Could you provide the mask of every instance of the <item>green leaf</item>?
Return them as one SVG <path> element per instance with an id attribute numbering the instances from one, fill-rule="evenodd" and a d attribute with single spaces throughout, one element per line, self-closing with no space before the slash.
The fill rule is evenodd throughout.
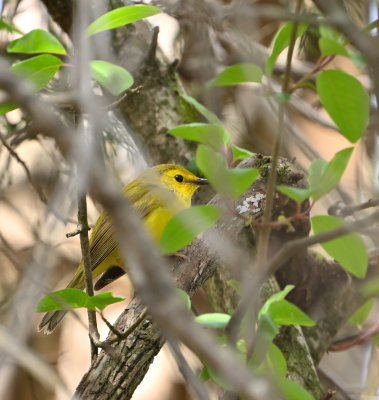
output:
<path id="1" fill-rule="evenodd" d="M 210 379 L 211 378 L 208 370 L 206 366 L 204 365 L 202 370 L 200 374 L 200 379 L 203 383 L 204 382 Z"/>
<path id="2" fill-rule="evenodd" d="M 287 372 L 287 363 L 281 351 L 273 342 L 267 344 L 267 350 L 265 354 L 264 358 L 258 366 L 252 369 L 253 373 L 259 376 L 270 376 L 285 377 Z M 249 362 L 249 367 L 253 367 L 252 366 Z"/>
<path id="3" fill-rule="evenodd" d="M 270 304 L 267 312 L 277 325 L 293 325 L 295 324 L 305 326 L 314 326 L 315 322 L 296 306 L 286 300 L 280 300 Z"/>
<path id="4" fill-rule="evenodd" d="M 331 40 L 338 41 L 341 39 L 341 36 L 339 32 L 335 29 L 329 26 L 325 25 L 320 25 L 319 28 L 319 32 L 322 38 L 326 38 Z"/>
<path id="5" fill-rule="evenodd" d="M 354 64 L 358 69 L 361 69 L 366 67 L 366 62 L 361 53 L 350 53 L 349 52 L 348 57 Z"/>
<path id="6" fill-rule="evenodd" d="M 361 291 L 363 296 L 368 297 L 375 297 L 379 296 L 379 277 L 373 277 L 375 278 L 371 278 L 366 282 L 362 285 Z"/>
<path id="7" fill-rule="evenodd" d="M 266 71 L 267 75 L 271 76 L 276 61 L 281 52 L 289 45 L 292 31 L 293 27 L 293 23 L 291 20 L 281 27 L 274 39 L 273 48 L 271 54 L 266 62 Z M 296 34 L 296 38 L 300 37 L 307 29 L 307 24 L 300 22 Z"/>
<path id="8" fill-rule="evenodd" d="M 216 150 L 219 150 L 222 146 L 224 142 L 224 129 L 218 125 L 213 124 L 199 123 L 190 123 L 192 124 L 181 125 L 174 128 L 168 131 L 171 135 L 181 137 L 188 140 L 192 140 L 201 143 L 206 144 L 212 147 Z"/>
<path id="9" fill-rule="evenodd" d="M 345 56 L 348 56 L 348 53 L 343 44 L 344 42 L 343 38 L 339 32 L 335 29 L 329 26 L 325 25 L 319 25 L 319 32 L 321 36 L 319 40 L 319 45 L 321 53 L 324 56 L 338 54 Z"/>
<path id="10" fill-rule="evenodd" d="M 254 371 L 264 360 L 270 345 L 272 342 L 278 331 L 278 325 L 273 321 L 272 317 L 268 314 L 262 314 L 259 320 L 257 333 L 255 339 L 254 351 L 248 363 L 249 368 Z"/>
<path id="11" fill-rule="evenodd" d="M 160 248 L 163 253 L 171 253 L 183 248 L 192 242 L 193 239 L 201 232 L 209 228 L 215 223 L 222 213 L 221 209 L 217 207 L 209 205 L 202 206 L 196 206 L 183 210 L 175 215 L 169 220 L 164 229 L 160 241 Z"/>
<path id="12" fill-rule="evenodd" d="M 20 38 L 14 40 L 8 44 L 7 49 L 8 53 L 23 53 L 27 54 L 44 53 L 67 54 L 66 50 L 56 37 L 50 33 L 44 30 L 40 29 L 35 29 L 26 34 Z"/>
<path id="13" fill-rule="evenodd" d="M 220 74 L 210 81 L 208 83 L 209 86 L 230 86 L 250 82 L 254 82 L 261 83 L 263 74 L 261 69 L 258 65 L 251 63 L 238 63 L 230 66 L 224 69 Z"/>
<path id="14" fill-rule="evenodd" d="M 227 144 L 230 142 L 230 136 L 228 132 L 224 127 L 222 123 L 216 115 L 201 104 L 195 99 L 193 97 L 186 95 L 182 95 L 183 99 L 188 103 L 192 105 L 198 112 L 208 120 L 211 124 L 218 125 L 223 129 L 224 133 L 224 143 Z"/>
<path id="15" fill-rule="evenodd" d="M 19 30 L 16 26 L 11 23 L 3 18 L 0 18 L 0 30 L 4 30 L 3 29 L 11 33 L 17 32 L 15 33 L 23 34 L 23 32 Z"/>
<path id="16" fill-rule="evenodd" d="M 267 354 L 266 356 L 266 360 L 269 370 L 273 372 L 275 376 L 278 376 L 285 377 L 287 372 L 287 364 L 286 360 L 281 351 L 274 343 L 271 343 L 268 348 Z"/>
<path id="17" fill-rule="evenodd" d="M 288 294 L 289 292 L 293 290 L 295 286 L 293 285 L 287 285 L 284 289 L 279 292 L 275 293 L 269 297 L 261 308 L 258 315 L 258 319 L 260 319 L 263 315 L 267 313 L 269 308 L 272 303 L 283 300 Z"/>
<path id="18" fill-rule="evenodd" d="M 231 317 L 230 315 L 222 313 L 207 313 L 195 317 L 195 321 L 203 326 L 207 328 L 212 328 L 216 329 L 225 328 L 229 322 Z"/>
<path id="19" fill-rule="evenodd" d="M 347 57 L 348 57 L 348 53 L 344 46 L 338 41 L 331 39 L 323 37 L 319 39 L 319 46 L 322 56 L 337 55 L 341 55 Z"/>
<path id="20" fill-rule="evenodd" d="M 112 29 L 129 24 L 148 17 L 161 13 L 161 10 L 157 7 L 149 5 L 132 5 L 115 9 L 101 16 L 89 25 L 87 29 L 87 35 L 90 36 L 103 31 Z"/>
<path id="21" fill-rule="evenodd" d="M 230 197 L 235 199 L 245 192 L 259 176 L 259 169 L 255 168 L 233 168 L 227 170 L 227 178 L 226 185 L 227 191 L 226 189 L 225 193 L 230 195 Z"/>
<path id="22" fill-rule="evenodd" d="M 312 193 L 311 189 L 307 189 L 294 187 L 290 186 L 280 185 L 277 188 L 277 190 L 284 194 L 296 202 L 301 203 L 306 199 L 310 197 Z"/>
<path id="23" fill-rule="evenodd" d="M 233 145 L 232 148 L 233 159 L 236 160 L 240 160 L 245 159 L 254 155 L 255 153 L 252 152 L 243 148 Z"/>
<path id="24" fill-rule="evenodd" d="M 59 69 L 63 63 L 58 57 L 51 55 L 47 54 L 43 54 L 28 59 L 15 64 L 10 67 L 11 71 L 18 76 L 25 78 L 32 83 L 37 91 L 41 90 L 54 76 Z"/>
<path id="25" fill-rule="evenodd" d="M 366 274 L 368 263 L 368 257 L 366 248 L 362 239 L 357 233 L 351 233 L 321 244 L 323 248 L 328 254 L 339 262 L 343 268 L 358 278 L 363 278 Z M 312 226 L 314 234 L 317 234 L 346 225 L 345 221 L 337 217 L 322 215 L 311 217 Z"/>
<path id="26" fill-rule="evenodd" d="M 358 325 L 362 325 L 366 320 L 371 311 L 374 304 L 374 299 L 370 299 L 364 303 L 361 307 L 357 309 L 349 319 L 349 321 L 353 324 Z"/>
<path id="27" fill-rule="evenodd" d="M 286 400 L 315 400 L 313 396 L 310 393 L 297 383 L 286 378 L 281 378 L 277 376 L 275 380 L 277 387 L 277 389 L 281 397 Z"/>
<path id="28" fill-rule="evenodd" d="M 213 124 L 222 126 L 223 124 L 215 114 L 200 103 L 194 98 L 188 95 L 183 95 L 183 99 L 190 104 L 202 115 L 211 123 Z"/>
<path id="29" fill-rule="evenodd" d="M 328 162 L 322 159 L 315 159 L 311 164 L 309 168 L 309 175 L 308 173 L 309 179 L 309 184 L 311 188 L 317 188 L 328 164 Z"/>
<path id="30" fill-rule="evenodd" d="M 274 98 L 280 103 L 287 103 L 289 102 L 291 98 L 291 94 L 290 94 L 286 92 L 282 92 L 275 94 Z"/>
<path id="31" fill-rule="evenodd" d="M 330 162 L 323 168 L 325 168 L 321 177 L 312 171 L 312 184 L 311 188 L 312 192 L 312 196 L 315 201 L 319 199 L 328 193 L 339 184 L 341 178 L 346 168 L 349 161 L 354 148 L 350 147 L 337 152 Z M 321 164 L 323 163 L 317 163 L 316 166 Z"/>
<path id="32" fill-rule="evenodd" d="M 320 33 L 320 36 L 324 38 L 336 41 L 341 41 L 341 34 L 335 29 L 330 26 L 326 25 L 320 25 L 318 29 Z"/>
<path id="33" fill-rule="evenodd" d="M 302 202 L 311 196 L 316 201 L 331 191 L 336 186 L 337 186 L 347 165 L 351 155 L 353 148 L 347 148 L 337 153 L 329 163 L 322 159 L 317 159 L 312 162 L 309 169 L 309 188 L 306 189 L 293 187 L 282 185 L 278 186 L 278 190 L 292 199 L 297 202 Z"/>
<path id="34" fill-rule="evenodd" d="M 247 352 L 246 343 L 244 339 L 238 339 L 236 343 L 236 348 L 238 352 L 239 356 L 243 356 L 244 360 Z M 226 345 L 227 343 L 227 339 L 225 343 Z"/>
<path id="35" fill-rule="evenodd" d="M 207 370 L 207 372 L 209 376 L 216 384 L 217 385 L 225 390 L 232 390 L 232 388 L 220 375 L 217 371 L 203 361 L 203 363 Z"/>
<path id="36" fill-rule="evenodd" d="M 239 282 L 235 280 L 227 280 L 226 283 L 232 288 L 241 296 L 242 292 L 241 286 L 240 282 Z"/>
<path id="37" fill-rule="evenodd" d="M 83 291 L 79 289 L 71 288 L 67 288 L 50 293 L 41 298 L 37 304 L 37 312 L 46 312 L 58 310 L 63 310 L 67 308 L 74 308 L 87 307 L 88 303 L 89 296 Z"/>
<path id="38" fill-rule="evenodd" d="M 216 152 L 209 147 L 204 145 L 199 145 L 197 150 L 196 159 L 197 165 L 216 190 L 223 195 L 234 199 L 238 198 L 241 194 L 247 190 L 259 175 L 259 170 L 256 168 L 239 168 L 229 169 L 225 159 L 221 154 Z"/>
<path id="39" fill-rule="evenodd" d="M 367 24 L 362 27 L 361 28 L 361 32 L 365 33 L 369 33 L 371 31 L 375 31 L 378 27 L 378 21 L 379 20 L 375 19 L 374 20 Z"/>
<path id="40" fill-rule="evenodd" d="M 0 115 L 4 114 L 18 108 L 20 107 L 14 103 L 10 102 L 5 102 L 0 104 Z"/>
<path id="41" fill-rule="evenodd" d="M 89 302 L 90 306 L 87 305 L 87 308 L 96 309 L 103 311 L 105 307 L 106 307 L 111 304 L 117 303 L 122 301 L 125 300 L 125 297 L 119 296 L 113 296 L 111 292 L 105 292 L 93 296 L 89 296 Z"/>
<path id="42" fill-rule="evenodd" d="M 369 97 L 362 85 L 355 77 L 340 70 L 326 70 L 321 72 L 317 78 L 316 83 L 317 90 L 322 104 L 342 133 L 350 142 L 355 143 L 363 134 L 367 125 L 369 114 Z"/>
<path id="43" fill-rule="evenodd" d="M 179 297 L 186 308 L 188 310 L 192 309 L 191 308 L 191 300 L 189 296 L 184 290 L 177 288 L 176 290 Z"/>
<path id="44" fill-rule="evenodd" d="M 124 68 L 108 62 L 101 60 L 94 60 L 90 62 L 91 76 L 102 86 L 110 92 L 111 94 L 116 96 L 132 86 L 134 82 L 133 78 L 129 72 Z"/>
<path id="45" fill-rule="evenodd" d="M 270 314 L 265 313 L 261 315 L 259 319 L 258 326 L 257 334 L 263 338 L 266 345 L 272 342 L 278 332 L 278 326 L 272 318 Z"/>
<path id="46" fill-rule="evenodd" d="M 37 304 L 37 312 L 46 312 L 59 310 L 63 310 L 69 308 L 87 308 L 95 310 L 98 309 L 103 310 L 107 305 L 122 301 L 126 298 L 120 297 L 113 297 L 111 292 L 102 293 L 95 296 L 90 296 L 82 290 L 74 288 L 68 288 L 60 290 L 45 295 Z"/>

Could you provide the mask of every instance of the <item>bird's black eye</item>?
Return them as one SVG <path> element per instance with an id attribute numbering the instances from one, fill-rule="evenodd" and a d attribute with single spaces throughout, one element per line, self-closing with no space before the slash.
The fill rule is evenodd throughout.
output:
<path id="1" fill-rule="evenodd" d="M 183 176 L 181 175 L 175 175 L 175 180 L 178 182 L 183 182 Z"/>

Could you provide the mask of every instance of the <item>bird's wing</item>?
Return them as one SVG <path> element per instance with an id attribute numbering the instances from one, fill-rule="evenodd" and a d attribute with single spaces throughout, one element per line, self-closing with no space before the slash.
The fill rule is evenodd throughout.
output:
<path id="1" fill-rule="evenodd" d="M 116 247 L 116 242 L 114 238 L 113 232 L 113 228 L 111 224 L 111 219 L 108 213 L 105 210 L 102 215 L 103 217 L 100 223 L 95 225 L 93 234 L 90 241 L 90 251 L 92 270 L 93 270 L 106 259 L 106 258 Z"/>
<path id="2" fill-rule="evenodd" d="M 114 237 L 114 232 L 110 216 L 105 210 L 103 213 L 103 218 L 99 217 L 100 222 L 94 226 L 90 242 L 90 251 L 92 270 L 93 270 L 105 260 L 117 246 L 117 243 Z M 123 194 L 129 201 L 141 219 L 145 218 L 154 210 L 162 205 L 162 202 L 159 197 L 154 195 L 154 187 L 137 181 L 133 181 L 123 189 Z"/>

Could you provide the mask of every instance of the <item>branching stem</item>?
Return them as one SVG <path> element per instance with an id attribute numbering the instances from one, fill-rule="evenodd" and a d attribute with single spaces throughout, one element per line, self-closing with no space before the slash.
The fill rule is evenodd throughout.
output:
<path id="1" fill-rule="evenodd" d="M 80 228 L 80 239 L 82 255 L 84 278 L 86 291 L 90 297 L 94 295 L 93 283 L 92 278 L 91 259 L 89 249 L 89 243 L 88 230 L 89 230 L 87 218 L 87 208 L 86 197 L 81 188 L 78 188 L 78 225 Z M 87 309 L 88 314 L 90 337 L 91 338 L 99 339 L 99 334 L 97 329 L 96 314 L 94 310 Z M 90 339 L 91 343 L 91 359 L 94 360 L 98 354 L 96 345 L 92 339 Z"/>
<path id="2" fill-rule="evenodd" d="M 259 238 L 257 253 L 257 265 L 262 267 L 267 257 L 267 253 L 270 233 L 271 229 L 270 225 L 275 193 L 276 172 L 279 154 L 284 129 L 283 125 L 285 109 L 285 104 L 280 102 L 279 106 L 278 127 L 272 154 L 271 165 L 267 185 L 265 210 L 264 210 L 262 227 Z M 289 85 L 291 66 L 299 20 L 297 19 L 293 21 L 293 26 L 288 51 L 286 67 L 282 88 L 282 93 L 287 93 L 289 89 Z M 295 15 L 297 16 L 300 12 L 303 1 L 301 0 L 297 0 Z"/>

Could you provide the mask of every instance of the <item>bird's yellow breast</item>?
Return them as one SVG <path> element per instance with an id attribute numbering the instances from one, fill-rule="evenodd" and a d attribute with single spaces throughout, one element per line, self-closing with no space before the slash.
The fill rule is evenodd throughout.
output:
<path id="1" fill-rule="evenodd" d="M 159 207 L 154 210 L 145 218 L 144 223 L 146 229 L 151 235 L 154 242 L 158 244 L 160 240 L 163 231 L 167 223 L 171 218 L 175 214 L 167 207 Z"/>

